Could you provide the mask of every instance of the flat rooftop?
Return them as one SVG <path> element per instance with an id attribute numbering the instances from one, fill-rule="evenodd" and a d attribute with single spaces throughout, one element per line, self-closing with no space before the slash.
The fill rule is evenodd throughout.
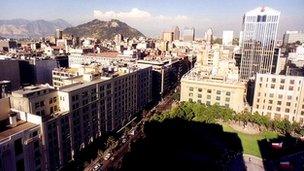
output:
<path id="1" fill-rule="evenodd" d="M 37 92 L 44 91 L 46 91 L 40 95 L 45 94 L 56 90 L 50 87 L 51 86 L 43 85 L 38 85 L 36 86 L 28 86 L 18 90 L 12 92 L 12 95 L 15 96 L 23 97 L 26 96 L 31 95 Z"/>
<path id="2" fill-rule="evenodd" d="M 0 132 L 0 142 L 13 135 L 20 132 L 24 131 L 28 129 L 34 128 L 35 127 L 39 125 L 31 123 L 30 122 L 22 121 L 18 121 L 17 123 L 18 125 L 14 127 L 7 126 L 6 129 Z"/>

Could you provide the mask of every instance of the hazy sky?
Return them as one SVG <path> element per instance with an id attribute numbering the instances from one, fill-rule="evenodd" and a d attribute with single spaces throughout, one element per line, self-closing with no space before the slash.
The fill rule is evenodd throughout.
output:
<path id="1" fill-rule="evenodd" d="M 279 35 L 288 30 L 304 30 L 304 0 L 5 0 L 0 3 L 0 19 L 4 19 L 23 18 L 32 20 L 37 19 L 44 19 L 49 20 L 61 18 L 69 22 L 74 25 L 80 24 L 96 18 L 107 20 L 111 18 L 116 18 L 123 21 L 142 32 L 148 36 L 154 36 L 159 35 L 161 31 L 165 30 L 177 25 L 181 28 L 186 26 L 191 27 L 195 27 L 197 35 L 200 36 L 205 32 L 208 27 L 212 27 L 217 35 L 221 35 L 222 30 L 231 30 L 235 31 L 235 36 L 237 36 L 241 27 L 242 17 L 244 13 L 259 6 L 268 6 L 277 10 L 281 11 L 281 16 L 279 30 Z"/>

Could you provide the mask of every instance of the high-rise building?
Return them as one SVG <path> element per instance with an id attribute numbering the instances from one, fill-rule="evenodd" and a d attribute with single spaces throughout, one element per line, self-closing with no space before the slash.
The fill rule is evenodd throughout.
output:
<path id="1" fill-rule="evenodd" d="M 174 37 L 173 39 L 175 40 L 179 40 L 180 38 L 180 31 L 178 26 L 177 25 L 174 29 L 173 33 Z"/>
<path id="2" fill-rule="evenodd" d="M 62 39 L 63 35 L 63 31 L 59 29 L 56 29 L 56 39 Z"/>
<path id="3" fill-rule="evenodd" d="M 280 16 L 280 12 L 271 8 L 267 7 L 259 7 L 250 11 L 245 14 L 243 20 L 243 32 L 242 55 L 240 71 L 240 76 L 242 80 L 247 80 L 252 77 L 257 73 L 271 73 L 272 67 L 272 63 L 274 55 L 274 49 L 276 44 L 276 40 L 279 20 Z"/>
<path id="4" fill-rule="evenodd" d="M 223 31 L 222 42 L 223 45 L 226 46 L 232 45 L 233 41 L 233 31 Z"/>
<path id="5" fill-rule="evenodd" d="M 243 31 L 240 31 L 239 36 L 239 46 L 242 47 L 243 39 Z"/>
<path id="6" fill-rule="evenodd" d="M 194 41 L 195 39 L 195 29 L 193 28 L 185 28 L 183 31 L 182 37 L 183 35 L 183 41 Z"/>
<path id="7" fill-rule="evenodd" d="M 163 32 L 163 40 L 165 41 L 172 42 L 174 38 L 174 33 L 170 31 L 165 31 L 167 32 Z"/>
<path id="8" fill-rule="evenodd" d="M 212 28 L 208 28 L 208 29 L 205 33 L 204 37 L 205 41 L 209 44 L 212 44 L 213 38 L 213 32 Z"/>

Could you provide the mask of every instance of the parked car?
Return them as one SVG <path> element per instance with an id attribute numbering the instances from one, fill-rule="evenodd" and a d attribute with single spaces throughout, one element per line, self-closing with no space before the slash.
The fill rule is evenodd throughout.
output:
<path id="1" fill-rule="evenodd" d="M 109 160 L 110 156 L 111 158 L 111 153 L 107 153 L 104 157 L 104 160 Z"/>

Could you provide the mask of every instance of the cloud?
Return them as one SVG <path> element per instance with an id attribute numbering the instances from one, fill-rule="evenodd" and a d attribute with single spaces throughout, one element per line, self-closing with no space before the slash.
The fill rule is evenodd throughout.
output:
<path id="1" fill-rule="evenodd" d="M 94 10 L 94 18 L 100 19 L 104 20 L 117 19 L 124 21 L 131 21 L 142 22 L 144 18 L 146 21 L 159 22 L 167 21 L 171 23 L 184 21 L 188 20 L 188 17 L 184 15 L 171 16 L 157 15 L 152 15 L 150 12 L 138 9 L 139 8 L 134 8 L 127 12 L 123 12 L 107 11 Z"/>
<path id="2" fill-rule="evenodd" d="M 149 13 L 149 12 L 137 9 L 138 8 L 133 8 L 131 11 L 127 12 L 119 12 L 109 11 L 103 12 L 99 10 L 94 10 L 94 17 L 100 19 L 108 20 L 113 19 L 127 20 L 132 19 L 138 19 L 149 18 L 153 16 Z"/>

